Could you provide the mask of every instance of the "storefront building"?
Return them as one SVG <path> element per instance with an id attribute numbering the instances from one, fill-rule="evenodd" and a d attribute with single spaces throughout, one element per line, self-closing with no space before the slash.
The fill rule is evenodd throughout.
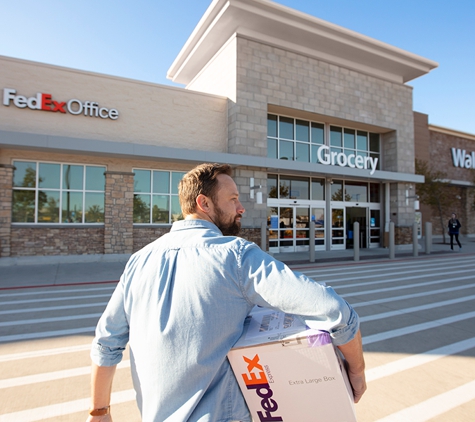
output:
<path id="1" fill-rule="evenodd" d="M 428 116 L 421 113 L 414 113 L 416 146 L 415 153 L 416 159 L 426 164 L 429 169 L 440 172 L 440 179 L 443 183 L 442 187 L 435 192 L 436 206 L 431 207 L 427 204 L 421 203 L 421 225 L 423 230 L 426 222 L 430 222 L 435 236 L 442 239 L 447 232 L 447 225 L 452 213 L 456 213 L 457 217 L 462 225 L 461 232 L 462 236 L 475 237 L 475 135 L 470 134 L 434 125 L 428 123 Z"/>
<path id="2" fill-rule="evenodd" d="M 260 244 L 263 223 L 268 227 L 268 249 L 272 252 L 343 249 L 359 241 L 361 247 L 383 247 L 391 220 L 396 226 L 396 243 L 400 245 L 412 243 L 412 226 L 416 216 L 413 198 L 406 198 L 407 185 L 424 182 L 424 177 L 415 174 L 415 129 L 411 87 L 405 83 L 425 74 L 437 66 L 434 62 L 272 2 L 257 0 L 214 1 L 171 66 L 167 77 L 187 88 L 176 88 L 25 61 L 1 56 L 0 159 L 0 256 L 102 254 L 130 254 L 168 231 L 172 222 L 181 218 L 177 195 L 177 182 L 185 172 L 202 162 L 231 163 L 245 209 L 243 236 Z M 353 221 L 360 221 L 361 237 L 355 240 L 352 231 Z M 315 239 L 309 239 L 309 222 L 316 222 Z"/>

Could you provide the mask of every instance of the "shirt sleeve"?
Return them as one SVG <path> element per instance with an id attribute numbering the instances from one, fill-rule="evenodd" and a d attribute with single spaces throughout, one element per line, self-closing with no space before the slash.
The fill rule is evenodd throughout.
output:
<path id="1" fill-rule="evenodd" d="M 241 282 L 244 295 L 252 304 L 281 311 L 299 316 L 311 328 L 328 331 L 333 339 L 333 343 L 338 346 L 347 343 L 354 338 L 359 328 L 359 317 L 352 307 L 331 288 L 321 282 L 317 282 L 298 272 L 292 271 L 288 266 L 272 257 L 250 242 L 243 247 L 240 262 Z"/>
<path id="2" fill-rule="evenodd" d="M 121 360 L 129 338 L 129 326 L 128 321 L 124 307 L 124 290 L 123 275 L 97 325 L 95 337 L 92 344 L 91 351 L 91 358 L 93 362 L 99 366 L 113 366 L 118 364 Z"/>

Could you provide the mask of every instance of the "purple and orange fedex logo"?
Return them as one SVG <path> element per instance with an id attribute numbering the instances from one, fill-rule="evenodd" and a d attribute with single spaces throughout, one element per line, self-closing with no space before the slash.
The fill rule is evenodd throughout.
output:
<path id="1" fill-rule="evenodd" d="M 258 411 L 257 413 L 261 422 L 276 422 L 283 421 L 282 417 L 271 414 L 278 410 L 278 403 L 272 398 L 273 394 L 263 367 L 260 363 L 260 359 L 258 353 L 252 359 L 242 356 L 247 365 L 247 373 L 241 374 L 247 389 L 250 390 L 255 390 L 256 394 L 261 398 L 261 406 L 264 411 Z"/>

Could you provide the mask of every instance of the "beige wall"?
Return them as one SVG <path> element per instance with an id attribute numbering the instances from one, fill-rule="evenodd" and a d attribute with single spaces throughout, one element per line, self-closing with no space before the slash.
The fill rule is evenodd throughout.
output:
<path id="1" fill-rule="evenodd" d="M 35 96 L 38 92 L 51 94 L 53 100 L 64 102 L 75 98 L 81 101 L 96 101 L 100 107 L 113 108 L 119 110 L 119 118 L 115 120 L 86 116 L 17 108 L 13 103 L 9 106 L 0 105 L 0 129 L 7 131 L 16 131 L 99 140 L 135 143 L 201 150 L 225 152 L 227 145 L 227 99 L 207 94 L 190 92 L 183 89 L 63 68 L 4 57 L 0 57 L 0 85 L 2 100 L 4 88 L 16 89 L 18 95 L 29 97 Z"/>

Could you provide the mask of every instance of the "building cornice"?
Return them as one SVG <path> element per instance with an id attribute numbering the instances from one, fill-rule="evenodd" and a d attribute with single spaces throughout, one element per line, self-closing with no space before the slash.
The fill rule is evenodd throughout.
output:
<path id="1" fill-rule="evenodd" d="M 431 124 L 429 124 L 428 127 L 430 131 L 437 132 L 453 136 L 470 140 L 475 141 L 475 135 L 473 134 L 468 133 L 444 127 Z"/>
<path id="2" fill-rule="evenodd" d="M 396 83 L 405 83 L 429 72 L 439 65 L 435 62 L 398 48 L 339 26 L 268 0 L 214 0 L 207 10 L 169 69 L 167 77 L 175 82 L 187 85 L 206 65 L 226 42 L 234 35 L 284 49 Z"/>

